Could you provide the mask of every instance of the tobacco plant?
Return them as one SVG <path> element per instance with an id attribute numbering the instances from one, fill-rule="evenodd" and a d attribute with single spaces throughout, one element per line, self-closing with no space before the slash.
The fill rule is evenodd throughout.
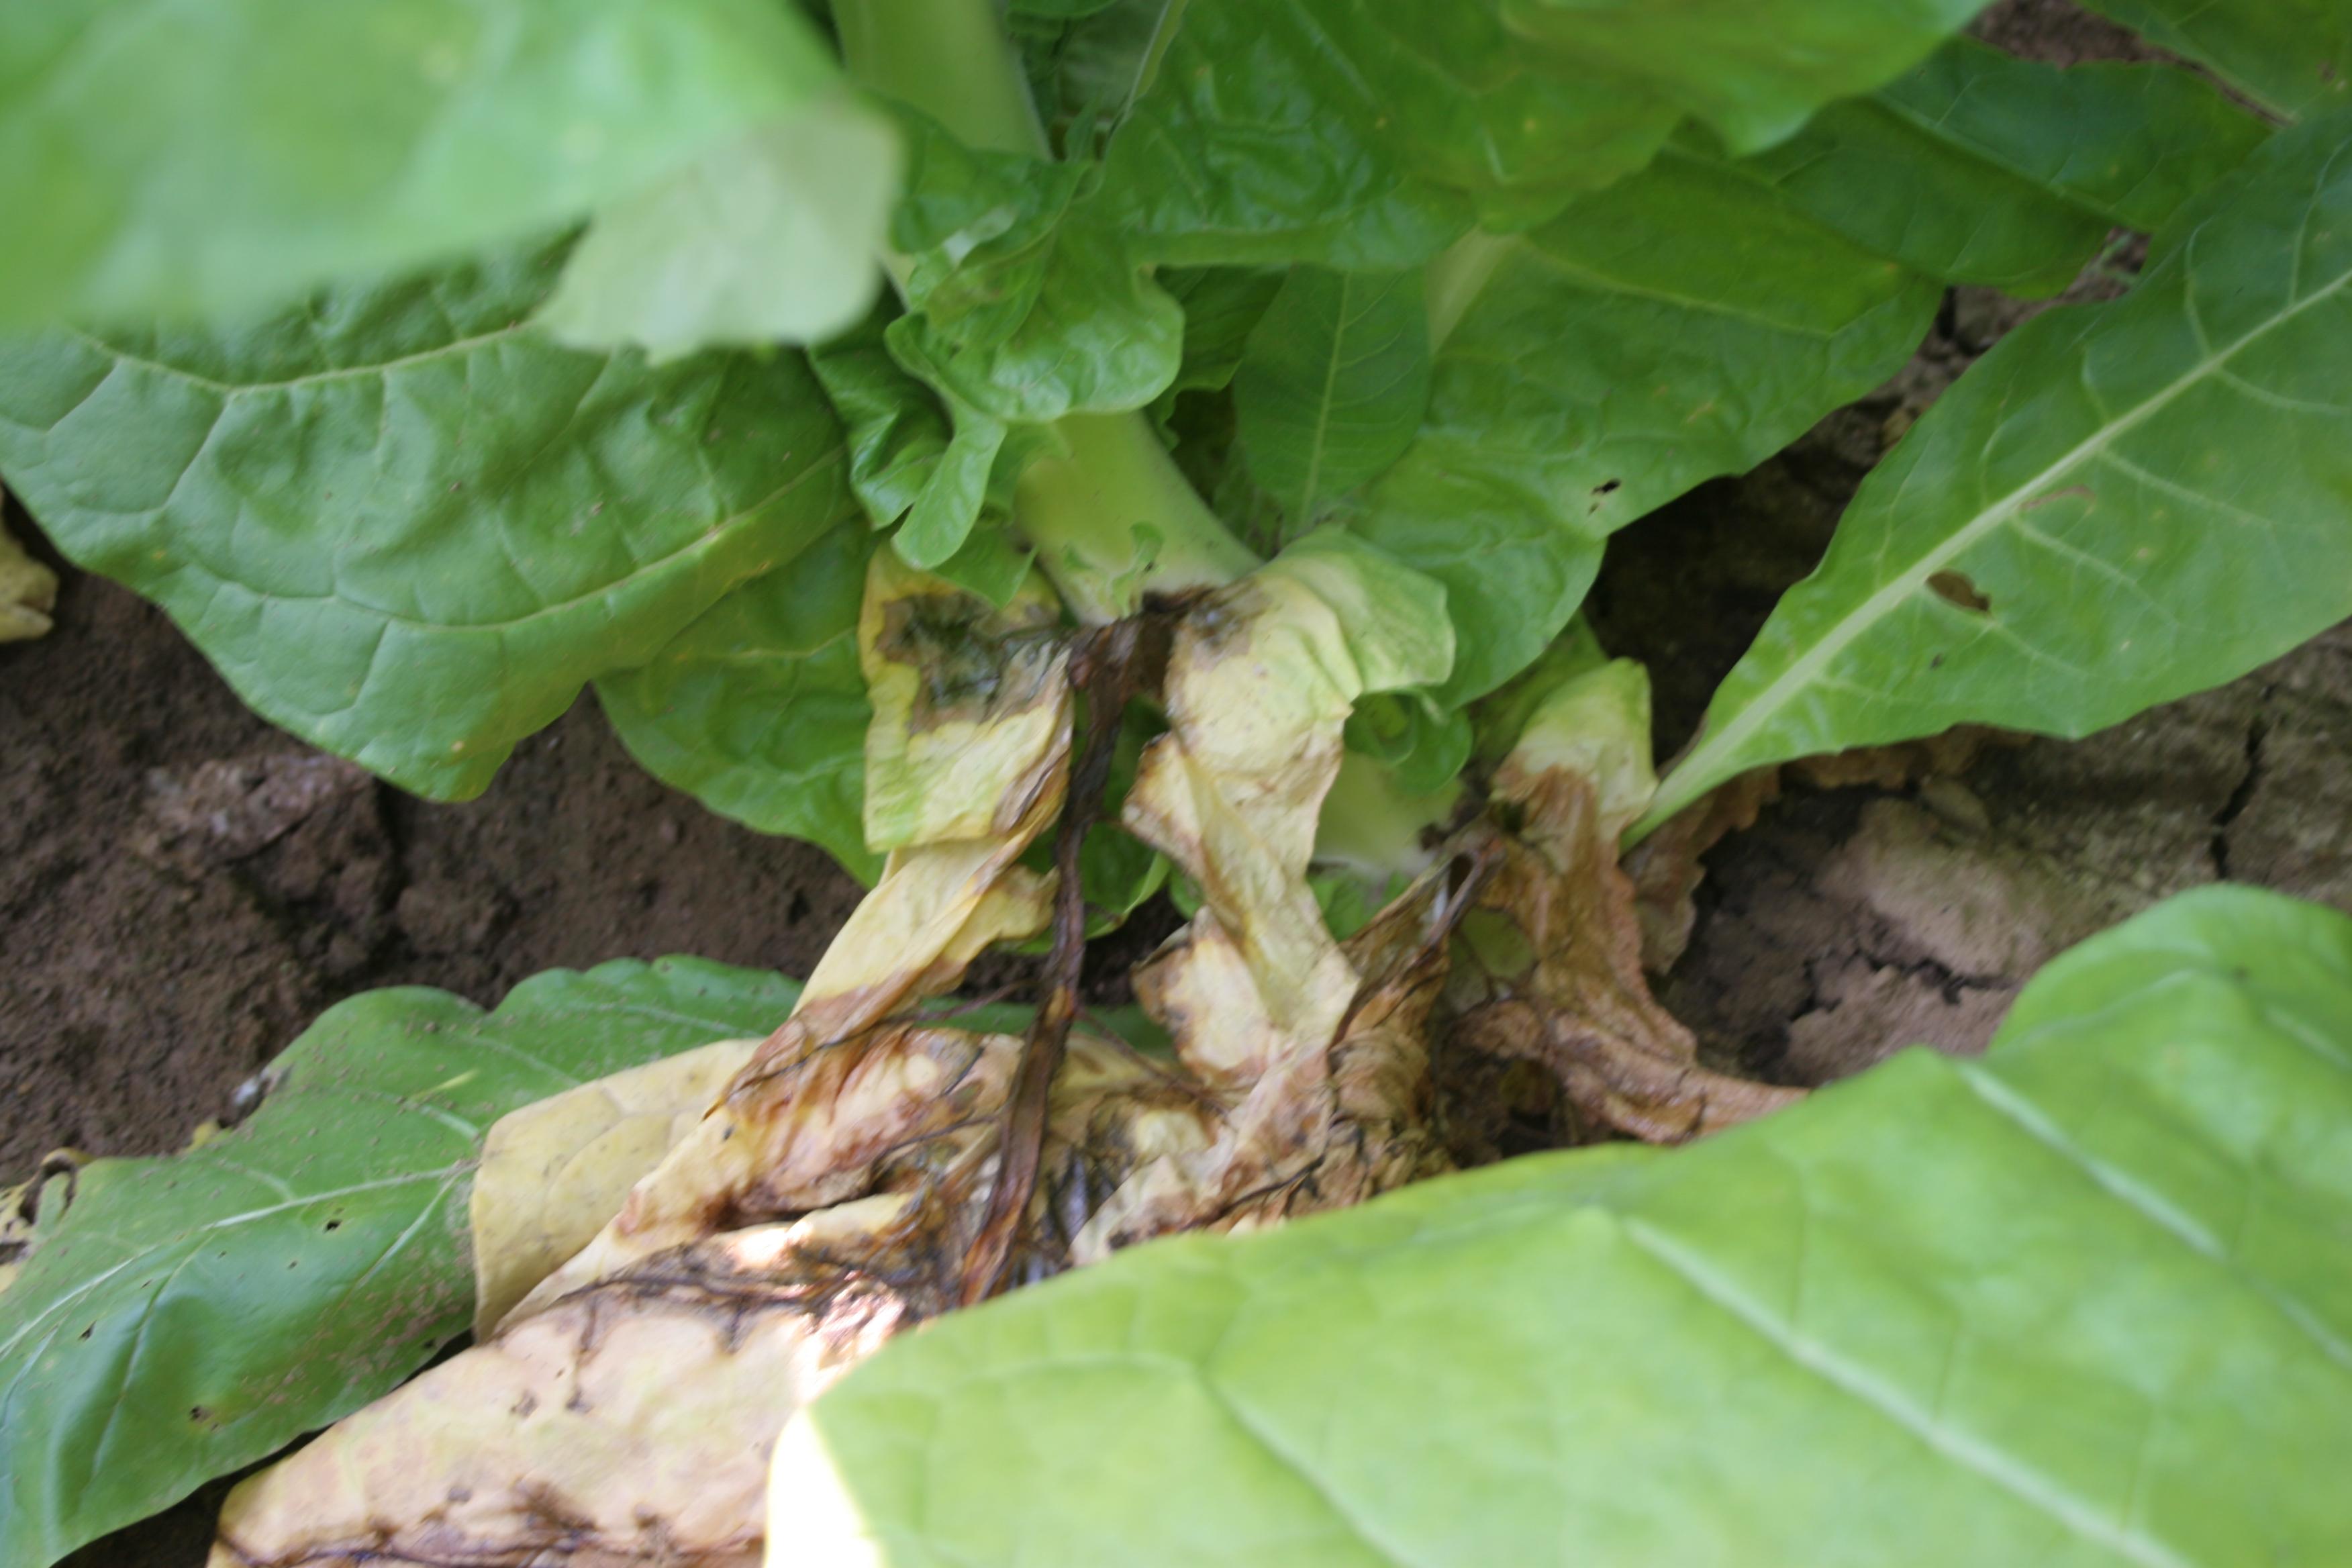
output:
<path id="1" fill-rule="evenodd" d="M 430 991 L 342 1003 L 273 1064 L 249 1117 L 165 1161 L 54 1159 L 12 1195 L 0 1241 L 0 1551 L 38 1564 L 323 1428 L 229 1496 L 215 1563 L 1751 1562 L 2326 1562 L 2352 1550 L 2326 1461 L 2352 1434 L 2352 926 L 2245 889 L 2189 898 L 2086 945 L 2033 984 L 1982 1064 L 1916 1054 L 1811 1099 L 1709 1065 L 1645 983 L 1687 934 L 1699 857 L 1789 761 L 1983 725 L 2074 737 L 2243 673 L 2352 612 L 2352 12 L 2337 0 L 2093 0 L 2173 58 L 2055 69 L 1962 37 L 1979 0 L 58 0 L 0 26 L 0 473 L 61 552 L 160 603 L 257 712 L 420 795 L 463 800 L 588 686 L 640 763 L 722 814 L 824 845 L 873 889 L 804 985 L 681 958 L 539 976 L 490 1014 Z M 2044 300 L 2136 248 L 2127 289 L 2034 316 L 1947 390 L 1864 481 L 1818 571 L 1788 593 L 1664 776 L 1653 770 L 1647 679 L 1578 618 L 1612 535 L 1707 478 L 1747 470 L 1903 367 L 1953 284 Z M 1086 943 L 1166 888 L 1189 921 L 1132 975 L 1136 1010 L 1085 1010 Z M 1584 1147 L 1496 1165 L 1475 1087 L 1532 1068 Z M 1013 944 L 1038 960 L 1027 1005 L 960 999 L 972 960 Z"/>

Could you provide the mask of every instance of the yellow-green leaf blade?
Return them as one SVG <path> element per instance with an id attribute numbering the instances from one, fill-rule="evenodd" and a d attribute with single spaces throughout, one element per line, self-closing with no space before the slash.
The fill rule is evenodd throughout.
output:
<path id="1" fill-rule="evenodd" d="M 881 858 L 866 848 L 863 821 L 866 739 L 872 713 L 857 657 L 856 627 L 866 563 L 877 539 L 860 518 L 841 524 L 790 565 L 729 594 L 644 666 L 601 677 L 596 686 L 604 711 L 634 757 L 656 777 L 759 831 L 817 842 L 869 884 L 881 872 Z"/>
<path id="2" fill-rule="evenodd" d="M 788 116 L 838 79 L 824 45 L 791 8 L 758 0 L 384 0 L 326 5 L 290 0 L 57 0 L 14 9 L 0 28 L 0 202 L 14 216 L 0 237 L 0 320 L 16 326 L 74 314 L 111 320 L 222 314 L 277 301 L 336 279 L 400 270 L 542 230 L 660 180 L 732 134 Z"/>
<path id="3" fill-rule="evenodd" d="M 2352 105 L 2352 6 L 2340 0 L 2084 0 L 2087 6 L 2129 26 L 2158 46 L 2205 64 L 2277 113 L 2293 116 L 2318 114 Z"/>
<path id="4" fill-rule="evenodd" d="M 1862 487 L 1819 570 L 1790 592 L 1714 700 L 1698 742 L 1664 784 L 1650 826 L 1736 772 L 1792 757 L 1931 733 L 1966 721 L 2078 737 L 2153 704 L 2232 679 L 2352 612 L 2352 408 L 2342 370 L 2352 349 L 2352 116 L 2337 115 L 2280 135 L 2158 246 L 2147 274 L 2126 299 L 2034 320 L 1965 375 Z"/>
<path id="5" fill-rule="evenodd" d="M 426 796 L 477 795 L 519 740 L 553 720 L 596 675 L 642 663 L 736 584 L 790 562 L 849 510 L 839 432 L 820 390 L 799 357 L 704 354 L 655 368 L 632 351 L 589 354 L 560 347 L 527 325 L 551 284 L 562 249 L 540 245 L 424 278 L 328 291 L 300 309 L 232 330 L 47 333 L 0 343 L 0 471 L 67 555 L 160 603 L 252 707 L 275 722 Z"/>

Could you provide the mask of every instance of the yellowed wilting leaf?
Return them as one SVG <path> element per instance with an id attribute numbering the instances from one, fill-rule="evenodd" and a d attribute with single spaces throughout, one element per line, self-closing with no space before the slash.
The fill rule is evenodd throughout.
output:
<path id="1" fill-rule="evenodd" d="M 50 613 L 54 608 L 59 583 L 48 567 L 32 559 L 5 528 L 0 528 L 0 643 L 37 638 L 47 633 L 54 626 Z"/>
<path id="2" fill-rule="evenodd" d="M 1066 642 L 1060 629 L 1060 607 L 1041 578 L 1033 574 L 1008 605 L 998 608 L 979 596 L 907 566 L 889 552 L 876 552 L 858 625 L 860 658 L 874 711 L 867 742 L 864 820 L 868 847 L 881 853 L 913 845 L 985 837 L 1012 831 L 1046 783 L 1055 736 L 1067 730 Z"/>
<path id="3" fill-rule="evenodd" d="M 1497 771 L 1494 790 L 1504 799 L 1518 799 L 1541 786 L 1538 782 L 1546 774 L 1569 774 L 1583 779 L 1591 793 L 1600 831 L 1614 837 L 1645 812 L 1658 784 L 1652 757 L 1651 688 L 1644 667 L 1631 659 L 1615 659 L 1567 679 L 1542 700 Z M 1540 835 L 1548 826 L 1539 818 L 1529 823 L 1531 834 Z"/>
<path id="4" fill-rule="evenodd" d="M 962 755 L 987 757 L 991 779 L 1019 800 L 1019 812 L 977 837 L 908 844 L 893 850 L 879 881 L 845 924 L 810 976 L 793 1016 L 758 1048 L 722 1102 L 637 1184 L 611 1222 L 521 1303 L 528 1310 L 651 1254 L 708 1234 L 720 1215 L 793 1214 L 812 1206 L 795 1184 L 809 1151 L 788 1145 L 795 1125 L 786 1104 L 799 1065 L 827 1046 L 848 1039 L 926 996 L 951 990 L 971 961 L 994 942 L 1024 938 L 1042 929 L 1051 908 L 1052 882 L 1016 865 L 1017 858 L 1059 815 L 1067 785 L 1072 713 L 1066 658 L 1058 655 L 1045 663 L 1045 685 L 1021 704 L 1008 706 L 962 743 Z M 892 595 L 939 600 L 938 580 L 908 572 L 886 552 L 877 552 L 860 637 L 889 624 Z M 1036 663 L 1034 649 L 1020 637 L 1001 637 L 968 645 L 965 654 L 998 659 L 995 677 L 968 666 L 960 679 L 971 685 L 1011 684 Z M 868 758 L 891 751 L 886 731 L 926 722 L 918 705 L 877 706 Z M 971 788 L 951 770 L 919 773 L 927 789 L 948 793 Z M 953 829 L 968 826 L 943 811 L 932 815 Z"/>
<path id="5" fill-rule="evenodd" d="M 526 1568 L 554 1563 L 599 1568 L 742 1568 L 758 1562 L 769 1447 L 792 1414 L 890 1335 L 955 1305 L 964 1258 L 983 1217 L 1001 1114 L 1022 1045 L 1015 1037 L 892 1023 L 809 1053 L 775 1100 L 798 1165 L 788 1180 L 809 1211 L 792 1220 L 739 1224 L 627 1263 L 531 1312 L 512 1313 L 492 1336 L 355 1415 L 233 1493 L 222 1517 L 214 1568 L 344 1568 L 401 1561 Z M 1054 1089 L 1041 1205 L 1065 1212 L 1116 1187 L 1150 1150 L 1204 1141 L 1200 1106 L 1182 1086 L 1123 1046 L 1081 1034 Z"/>
<path id="6" fill-rule="evenodd" d="M 1415 1027 L 1443 982 L 1445 935 L 1401 945 L 1394 933 L 1425 924 L 1441 904 L 1442 874 L 1432 873 L 1345 951 L 1331 937 L 1305 879 L 1319 809 L 1340 768 L 1340 731 L 1357 698 L 1385 685 L 1440 679 L 1452 649 L 1411 640 L 1420 617 L 1366 614 L 1368 602 L 1401 592 L 1392 565 L 1313 535 L 1259 573 L 1208 597 L 1176 628 L 1162 695 L 1171 727 L 1146 751 L 1121 820 L 1181 868 L 1202 889 L 1203 906 L 1185 931 L 1135 973 L 1137 999 L 1173 1036 L 1178 1060 L 1222 1111 L 1209 1145 L 1160 1154 L 1103 1202 L 1076 1241 L 1073 1260 L 1090 1261 L 1120 1246 L 1179 1229 L 1234 1227 L 1360 1197 L 1430 1167 L 1436 1155 L 1422 1142 L 1412 1100 L 1426 1113 L 1426 1061 Z M 1352 1060 L 1354 1109 L 1343 1105 L 1335 1062 Z M 1357 952 L 1378 961 L 1360 969 Z"/>
<path id="7" fill-rule="evenodd" d="M 224 1513 L 216 1563 L 315 1567 L 386 1561 L 735 1567 L 758 1561 L 767 1446 L 790 1412 L 887 1334 L 960 1300 L 961 1263 L 981 1222 L 1019 1040 L 908 1020 L 913 1004 L 954 984 L 991 942 L 1034 932 L 1049 912 L 1052 885 L 1014 862 L 1060 810 L 1067 776 L 1071 707 L 1065 660 L 1055 654 L 1031 700 L 1008 706 L 960 742 L 1015 803 L 975 836 L 903 843 L 808 982 L 793 1016 L 735 1069 L 719 1099 L 622 1198 L 594 1198 L 609 1216 L 587 1244 L 530 1289 L 481 1342 L 239 1488 Z M 1103 1102 L 1152 1076 L 1124 1051 L 1088 1041 L 1073 1052 L 1092 1068 L 1077 1103 L 1051 1102 L 1049 1134 L 1073 1119 L 1095 1141 Z M 1082 1159 L 1054 1155 L 1080 1195 L 1111 1190 L 1127 1172 L 1114 1140 Z M 1035 649 L 999 638 L 998 684 L 1030 667 Z M 927 834 L 969 826 L 951 812 L 918 813 Z M 573 1227 L 579 1214 L 520 1219 L 524 1231 Z M 892 592 L 932 589 L 884 567 Z M 1151 1138 L 1179 1137 L 1181 1116 L 1163 1116 Z M 970 791 L 942 765 L 929 787 Z M 894 724 L 924 723 L 919 707 L 905 707 Z"/>
<path id="8" fill-rule="evenodd" d="M 760 1561 L 768 1453 L 783 1419 L 900 1326 L 911 1305 L 888 1276 L 922 1241 L 907 1224 L 912 1197 L 887 1194 L 785 1222 L 726 1232 L 625 1268 L 432 1370 L 232 1492 L 221 1517 L 212 1568 L 353 1568 L 385 1563 L 465 1563 L 481 1568 L 529 1568 L 560 1562 L 571 1568 L 749 1568 Z"/>
<path id="9" fill-rule="evenodd" d="M 703 1119 L 757 1047 L 759 1040 L 727 1040 L 619 1072 L 521 1108 L 499 1119 L 487 1135 L 470 1200 L 470 1230 L 477 1284 L 475 1334 L 484 1338 L 521 1298 L 583 1247 L 619 1210 L 632 1187 Z"/>
<path id="10" fill-rule="evenodd" d="M 812 978 L 792 1019 L 753 1052 L 717 1106 L 641 1181 L 594 1239 L 524 1298 L 486 1340 L 238 1489 L 223 1518 L 220 1568 L 316 1568 L 404 1559 L 500 1568 L 660 1563 L 669 1568 L 735 1568 L 756 1561 L 763 1527 L 756 1480 L 788 1415 L 881 1339 L 958 1304 L 987 1215 L 1022 1041 L 908 1019 L 908 1007 L 952 984 L 987 941 L 1035 928 L 1051 889 L 1013 862 L 1059 811 L 1066 783 L 1069 694 L 1057 663 L 1055 723 L 1025 763 L 1000 773 L 1023 804 L 982 836 L 903 846 Z M 1314 816 L 1338 763 L 1339 728 L 1367 681 L 1430 668 L 1425 648 L 1354 645 L 1334 610 L 1350 546 L 1307 552 L 1312 572 L 1268 572 L 1192 609 L 1177 633 L 1165 694 L 1172 729 L 1143 762 L 1128 819 L 1192 872 L 1207 900 L 1190 931 L 1149 967 L 1139 989 L 1178 1037 L 1175 1066 L 1078 1031 L 1049 1088 L 1034 1194 L 1008 1262 L 1024 1282 L 1168 1228 L 1241 1228 L 1357 1200 L 1446 1164 L 1431 1128 L 1427 1035 L 1445 987 L 1454 928 L 1497 862 L 1485 846 L 1452 855 L 1342 948 L 1330 938 L 1303 882 Z M 1263 689 L 1306 692 L 1294 706 L 1255 700 Z"/>
<path id="11" fill-rule="evenodd" d="M 34 1193 L 36 1182 L 29 1180 L 0 1191 L 0 1291 L 5 1291 L 19 1274 L 31 1245 L 35 1212 Z"/>
<path id="12" fill-rule="evenodd" d="M 836 1151 L 804 1127 L 804 1074 L 845 1060 L 838 1048 L 856 1043 L 885 1017 L 957 984 L 966 964 L 994 939 L 1027 936 L 1041 927 L 1049 903 L 1049 885 L 1011 863 L 1043 823 L 1027 822 L 1017 837 L 990 845 L 931 847 L 898 853 L 811 976 L 794 1014 L 752 1054 L 719 1103 L 631 1192 L 613 1218 L 583 1249 L 527 1295 L 518 1310 L 530 1310 L 644 1258 L 706 1235 L 727 1215 L 789 1215 L 836 1200 L 821 1178 L 833 1172 Z M 860 1080 L 854 1091 L 917 1097 L 941 1092 L 944 1076 L 912 1075 Z M 1059 784 L 1038 806 L 1050 816 L 1061 801 Z"/>

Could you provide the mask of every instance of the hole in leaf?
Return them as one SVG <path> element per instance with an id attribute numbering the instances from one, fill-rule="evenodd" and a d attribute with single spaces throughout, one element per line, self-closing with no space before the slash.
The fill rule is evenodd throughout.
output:
<path id="1" fill-rule="evenodd" d="M 1979 614 L 1990 613 L 1990 600 L 1980 593 L 1966 574 L 1950 571 L 1939 571 L 1929 577 L 1927 586 L 1939 597 L 1957 607 Z"/>
<path id="2" fill-rule="evenodd" d="M 341 1219 L 331 1219 L 324 1224 L 324 1230 L 331 1233 L 340 1228 L 341 1223 Z"/>
<path id="3" fill-rule="evenodd" d="M 1612 493 L 1622 487 L 1622 479 L 1611 479 L 1594 488 L 1593 494 L 1597 496 L 1605 496 Z"/>

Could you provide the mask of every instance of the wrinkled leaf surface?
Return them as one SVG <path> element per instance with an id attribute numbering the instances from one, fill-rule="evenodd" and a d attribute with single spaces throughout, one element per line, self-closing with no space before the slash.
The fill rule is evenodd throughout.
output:
<path id="1" fill-rule="evenodd" d="M 708 354 L 652 369 L 635 353 L 588 353 L 561 348 L 527 326 L 562 253 L 541 246 L 423 279 L 328 292 L 298 310 L 230 331 L 48 332 L 0 345 L 0 468 L 62 552 L 160 603 L 250 705 L 274 722 L 429 797 L 477 795 L 518 741 L 556 718 L 593 676 L 643 663 L 735 585 L 794 559 L 848 510 L 839 435 L 820 392 L 799 358 Z"/>

